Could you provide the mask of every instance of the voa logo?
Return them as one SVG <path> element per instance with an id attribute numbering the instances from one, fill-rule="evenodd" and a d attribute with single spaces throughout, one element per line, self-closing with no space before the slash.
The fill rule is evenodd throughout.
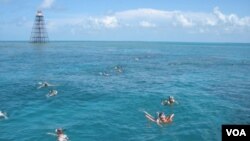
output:
<path id="1" fill-rule="evenodd" d="M 234 136 L 246 136 L 245 130 L 243 129 L 240 130 L 240 131 L 237 129 L 226 129 L 227 135 L 229 136 L 233 135 Z"/>

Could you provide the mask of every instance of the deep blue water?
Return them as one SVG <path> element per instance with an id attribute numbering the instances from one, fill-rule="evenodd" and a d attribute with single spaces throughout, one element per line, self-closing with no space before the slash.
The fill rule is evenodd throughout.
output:
<path id="1" fill-rule="evenodd" d="M 55 128 L 62 127 L 72 141 L 129 141 L 182 141 L 221 140 L 221 124 L 250 124 L 250 44 L 237 44 L 185 43 L 145 42 L 53 42 L 46 44 L 38 45 L 25 42 L 0 42 L 0 110 L 8 112 L 9 120 L 0 119 L 0 141 L 56 141 L 55 137 L 45 134 L 49 132 L 54 132 Z M 163 111 L 167 114 L 175 113 L 174 122 L 162 128 L 148 121 L 141 110 L 146 110 L 154 116 L 156 112 Z M 58 85 L 52 88 L 58 90 L 58 96 L 47 98 L 45 96 L 51 88 L 37 89 L 39 81 L 46 81 Z M 171 94 L 180 103 L 172 106 L 161 106 L 161 100 L 168 97 Z M 113 67 L 120 66 L 124 69 L 122 73 L 117 72 Z M 111 74 L 103 77 L 99 72 Z"/>

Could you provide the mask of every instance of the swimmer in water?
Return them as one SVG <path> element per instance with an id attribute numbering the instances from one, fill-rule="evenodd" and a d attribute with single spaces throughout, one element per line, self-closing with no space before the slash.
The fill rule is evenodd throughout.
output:
<path id="1" fill-rule="evenodd" d="M 58 92 L 57 90 L 50 90 L 48 94 L 47 93 L 46 97 L 50 97 L 55 96 L 59 93 Z"/>
<path id="2" fill-rule="evenodd" d="M 0 118 L 2 118 L 2 117 L 6 119 L 8 119 L 7 114 L 8 113 L 4 112 L 0 111 Z"/>
<path id="3" fill-rule="evenodd" d="M 162 124 L 164 124 L 171 123 L 173 120 L 174 114 L 172 114 L 168 116 L 166 116 L 163 112 L 157 113 L 157 118 L 154 117 L 145 111 L 144 110 L 145 116 L 146 118 L 151 121 L 157 123 L 157 125 L 160 125 L 158 126 L 163 127 Z"/>
<path id="4" fill-rule="evenodd" d="M 49 82 L 39 82 L 40 86 L 36 89 L 38 89 L 46 87 L 52 86 L 54 85 L 47 83 Z"/>
<path id="5" fill-rule="evenodd" d="M 122 67 L 120 66 L 115 66 L 115 68 L 114 68 L 117 72 L 122 73 L 123 71 Z"/>
<path id="6" fill-rule="evenodd" d="M 57 139 L 59 141 L 68 141 L 69 139 L 66 134 L 64 134 L 62 129 L 60 128 L 58 129 L 56 129 Z"/>
<path id="7" fill-rule="evenodd" d="M 69 139 L 66 134 L 63 133 L 63 129 L 59 128 L 55 130 L 56 134 L 54 133 L 46 133 L 50 135 L 57 136 L 57 141 L 69 141 Z"/>
<path id="8" fill-rule="evenodd" d="M 156 122 L 159 126 L 163 126 L 160 124 L 164 124 L 171 123 L 173 120 L 174 114 L 172 114 L 168 116 L 165 115 L 164 112 L 160 112 L 158 115 L 158 117 L 156 121 Z"/>
<path id="9" fill-rule="evenodd" d="M 161 104 L 164 105 L 171 105 L 175 103 L 177 103 L 177 100 L 176 102 L 173 96 L 168 96 L 170 97 L 166 100 L 163 100 Z"/>

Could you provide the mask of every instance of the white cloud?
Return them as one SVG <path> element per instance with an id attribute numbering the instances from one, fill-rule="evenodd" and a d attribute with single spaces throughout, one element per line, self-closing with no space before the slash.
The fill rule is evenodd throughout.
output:
<path id="1" fill-rule="evenodd" d="M 206 18 L 204 23 L 206 24 L 204 25 L 212 26 L 216 26 L 217 24 L 217 20 L 214 18 Z"/>
<path id="2" fill-rule="evenodd" d="M 43 1 L 39 7 L 42 9 L 47 9 L 51 8 L 55 0 L 43 0 Z"/>
<path id="3" fill-rule="evenodd" d="M 213 11 L 214 14 L 216 14 L 214 15 L 218 17 L 218 19 L 224 22 L 226 22 L 226 17 L 219 9 L 219 7 L 215 7 Z"/>
<path id="4" fill-rule="evenodd" d="M 177 21 L 184 27 L 190 27 L 194 25 L 191 20 L 187 19 L 188 18 L 183 15 L 184 14 L 179 14 L 181 15 L 176 16 Z"/>
<path id="5" fill-rule="evenodd" d="M 114 28 L 118 26 L 118 22 L 116 17 L 110 16 L 106 16 L 108 17 L 104 17 L 101 21 L 101 22 L 105 27 L 110 28 Z"/>
<path id="6" fill-rule="evenodd" d="M 142 21 L 138 24 L 142 27 L 148 28 L 152 27 L 156 27 L 156 25 L 152 23 L 146 21 Z"/>
<path id="7" fill-rule="evenodd" d="M 195 12 L 197 13 L 192 12 L 174 11 L 167 11 L 152 9 L 139 9 L 123 11 L 114 13 L 114 16 L 123 21 L 132 22 L 130 21 L 138 20 L 142 21 L 143 20 L 147 21 L 148 20 L 161 23 L 173 25 L 179 25 L 183 27 L 202 26 L 212 26 L 221 25 L 219 26 L 233 25 L 250 26 L 250 17 L 246 17 L 240 18 L 235 14 L 226 15 L 222 13 L 218 7 L 215 7 L 212 13 L 207 13 Z"/>
<path id="8" fill-rule="evenodd" d="M 114 28 L 118 27 L 118 21 L 116 17 L 112 16 L 108 16 L 100 18 L 95 18 L 91 17 L 88 19 L 87 19 L 89 24 L 91 24 L 90 26 L 92 27 L 99 28 L 103 27 L 108 28 Z"/>
<path id="9" fill-rule="evenodd" d="M 125 31 L 127 28 L 131 29 L 140 27 L 147 28 L 152 28 L 158 26 L 154 30 L 161 29 L 161 33 L 164 29 L 181 30 L 184 32 L 191 33 L 189 32 L 202 34 L 209 33 L 233 33 L 243 31 L 250 31 L 250 16 L 240 17 L 235 14 L 224 14 L 217 6 L 210 12 L 205 13 L 203 12 L 198 12 L 172 11 L 168 11 L 153 9 L 144 9 L 146 8 L 114 12 L 103 16 L 88 16 L 90 17 L 82 16 L 76 16 L 72 18 L 57 20 L 50 20 L 54 22 L 49 26 L 54 27 L 61 29 L 57 27 L 64 26 L 69 26 L 80 30 L 75 30 L 75 32 L 86 30 L 90 31 L 94 29 L 109 29 L 124 28 Z"/>
<path id="10" fill-rule="evenodd" d="M 183 27 L 190 27 L 194 25 L 191 18 L 190 20 L 184 13 L 185 12 L 177 11 L 166 11 L 154 9 L 150 9 L 142 8 L 143 9 L 138 9 L 123 11 L 118 12 L 114 13 L 114 16 L 122 22 L 121 24 L 125 23 L 123 22 L 127 22 L 131 23 L 128 25 L 134 24 L 132 23 L 137 23 L 139 22 L 141 26 L 146 25 L 143 27 L 154 27 L 156 26 L 155 22 L 156 23 L 162 26 L 166 26 L 173 25 L 177 26 L 179 25 Z M 147 23 L 143 22 L 141 21 L 144 21 L 149 22 Z M 150 22 L 147 21 L 152 21 Z M 154 24 L 151 23 L 153 22 Z"/>
<path id="11" fill-rule="evenodd" d="M 124 11 L 116 12 L 114 15 L 123 19 L 128 19 L 126 20 L 131 19 L 157 19 L 161 18 L 170 19 L 174 13 L 178 12 L 176 11 L 163 11 L 155 9 L 140 8 L 142 9 L 138 9 L 128 10 Z"/>
<path id="12" fill-rule="evenodd" d="M 226 15 L 221 12 L 218 7 L 215 7 L 213 11 L 214 15 L 217 17 L 218 21 L 222 22 L 222 26 L 224 24 L 228 26 L 248 26 L 249 28 L 250 24 L 250 17 L 246 17 L 240 18 L 235 14 Z M 224 28 L 226 29 L 229 27 Z"/>

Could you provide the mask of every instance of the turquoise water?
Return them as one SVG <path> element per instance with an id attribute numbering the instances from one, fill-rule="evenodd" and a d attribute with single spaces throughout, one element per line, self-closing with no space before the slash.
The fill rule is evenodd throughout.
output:
<path id="1" fill-rule="evenodd" d="M 37 45 L 24 42 L 0 42 L 0 110 L 8 112 L 9 120 L 0 119 L 0 141 L 56 141 L 55 137 L 45 134 L 52 131 L 61 126 L 72 141 L 108 141 L 112 140 L 117 141 L 182 141 L 221 140 L 221 124 L 250 124 L 250 44 L 228 44 L 182 43 L 146 42 L 53 42 L 42 45 Z M 174 122 L 162 128 L 148 121 L 141 110 L 146 110 L 154 116 L 156 112 L 163 111 L 167 114 L 175 113 Z M 37 89 L 39 81 L 46 81 L 58 85 L 52 88 L 58 90 L 58 96 L 47 98 L 45 96 L 51 88 Z M 172 106 L 161 106 L 161 100 L 168 97 L 171 94 L 180 103 Z M 123 67 L 123 72 L 116 72 L 115 66 Z M 110 76 L 103 76 L 99 73 L 106 73 Z"/>

